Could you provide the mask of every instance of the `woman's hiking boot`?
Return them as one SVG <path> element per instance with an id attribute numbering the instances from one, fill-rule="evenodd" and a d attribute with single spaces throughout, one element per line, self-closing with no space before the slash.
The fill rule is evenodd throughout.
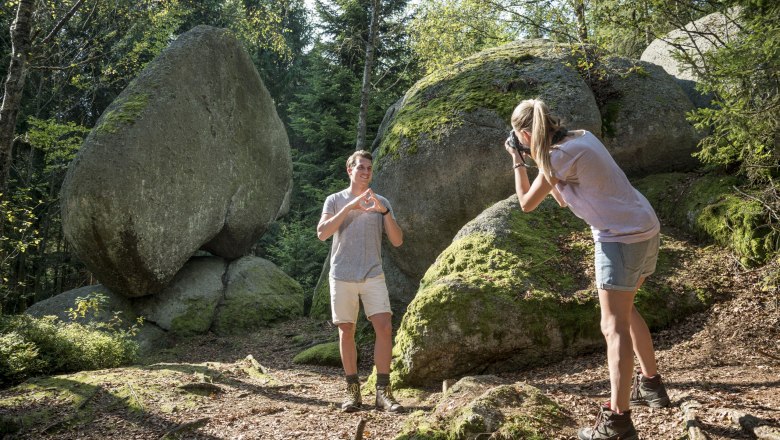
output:
<path id="1" fill-rule="evenodd" d="M 601 407 L 600 412 L 593 428 L 581 428 L 578 432 L 578 438 L 581 440 L 638 440 L 638 436 L 631 419 L 631 411 L 627 410 L 620 414 L 613 412 L 607 404 Z"/>
<path id="2" fill-rule="evenodd" d="M 650 378 L 647 377 L 638 369 L 634 378 L 630 400 L 630 405 L 642 405 L 654 408 L 660 408 L 669 406 L 670 402 L 666 389 L 661 379 L 661 375 L 657 374 Z"/>
<path id="3" fill-rule="evenodd" d="M 354 412 L 360 410 L 362 402 L 361 394 L 360 385 L 359 383 L 348 383 L 347 388 L 347 399 L 343 402 L 341 407 L 343 412 Z"/>
<path id="4" fill-rule="evenodd" d="M 376 409 L 392 412 L 398 412 L 404 409 L 400 404 L 394 397 L 390 385 L 381 388 L 380 387 L 376 388 Z"/>

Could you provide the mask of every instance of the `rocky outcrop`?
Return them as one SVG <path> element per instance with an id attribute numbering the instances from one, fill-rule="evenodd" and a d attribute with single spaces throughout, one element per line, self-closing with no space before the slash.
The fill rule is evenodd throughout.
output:
<path id="1" fill-rule="evenodd" d="M 154 296 L 129 299 L 111 292 L 107 287 L 100 285 L 90 286 L 66 292 L 35 304 L 28 309 L 28 313 L 35 316 L 55 315 L 64 321 L 93 322 L 109 322 L 117 313 L 125 326 L 134 324 L 137 317 L 143 317 L 144 321 L 137 334 L 137 339 L 146 353 L 167 344 L 167 336 L 186 337 L 211 331 L 220 335 L 226 335 L 250 332 L 279 321 L 301 316 L 303 312 L 303 290 L 297 282 L 285 274 L 270 261 L 257 257 L 247 256 L 228 264 L 224 259 L 216 257 L 196 257 L 185 265 L 168 288 Z M 79 298 L 97 300 L 95 308 L 90 308 L 85 316 L 74 319 L 66 310 L 78 308 Z"/>
<path id="2" fill-rule="evenodd" d="M 104 112 L 68 170 L 62 192 L 63 231 L 74 252 L 107 288 L 126 297 L 138 297 L 162 291 L 198 248 L 230 260 L 242 256 L 284 209 L 284 200 L 291 187 L 291 162 L 288 138 L 271 99 L 250 59 L 237 40 L 224 30 L 199 26 L 179 37 L 144 69 Z"/>
<path id="3" fill-rule="evenodd" d="M 394 440 L 410 440 L 424 438 L 437 439 L 441 438 L 470 440 L 488 437 L 506 439 L 570 438 L 574 435 L 575 421 L 553 401 L 540 390 L 523 382 L 509 383 L 494 376 L 469 376 L 460 380 L 444 393 L 434 410 L 429 414 L 417 413 L 411 416 L 403 430 Z"/>
<path id="4" fill-rule="evenodd" d="M 736 22 L 737 10 L 730 10 L 726 14 L 718 13 L 713 13 L 687 24 L 681 29 L 674 30 L 663 37 L 655 39 L 643 52 L 640 59 L 660 66 L 669 74 L 674 77 L 696 107 L 704 107 L 709 105 L 710 97 L 702 95 L 695 88 L 697 77 L 696 71 L 703 66 L 702 54 L 716 49 L 733 40 L 739 34 L 739 27 Z"/>
<path id="5" fill-rule="evenodd" d="M 494 205 L 464 227 L 431 267 L 421 282 L 420 289 L 408 308 L 397 334 L 393 351 L 393 379 L 403 384 L 420 385 L 480 372 L 514 371 L 594 350 L 604 345 L 599 326 L 598 300 L 591 276 L 593 245 L 589 228 L 566 209 L 562 209 L 549 199 L 532 213 L 523 213 L 513 196 Z M 661 328 L 706 306 L 714 290 L 707 261 L 725 258 L 720 250 L 696 247 L 664 235 L 660 253 L 658 270 L 638 293 L 636 303 L 651 329 Z"/>
<path id="6" fill-rule="evenodd" d="M 738 191 L 734 189 L 742 184 L 738 178 L 732 175 L 681 173 L 668 173 L 649 176 L 637 181 L 635 186 L 645 194 L 658 213 L 668 223 L 683 229 L 704 241 L 713 241 L 726 248 L 731 249 L 743 265 L 750 266 L 764 264 L 776 257 L 780 241 L 780 232 L 767 226 L 766 209 L 760 200 L 763 196 L 759 190 L 747 188 Z"/>
<path id="7" fill-rule="evenodd" d="M 398 248 L 384 246 L 387 281 L 393 300 L 400 305 L 399 311 L 414 298 L 422 276 L 460 228 L 479 214 L 483 209 L 513 193 L 514 181 L 508 156 L 503 147 L 509 128 L 510 113 L 520 100 L 541 96 L 570 129 L 588 129 L 601 138 L 627 173 L 640 175 L 661 170 L 686 170 L 697 165 L 691 156 L 698 139 L 692 126 L 686 121 L 685 113 L 694 108 L 670 76 L 654 65 L 621 59 L 612 59 L 602 64 L 612 89 L 606 96 L 599 90 L 599 107 L 594 93 L 573 66 L 577 65 L 579 55 L 569 46 L 542 40 L 529 40 L 487 50 L 422 79 L 389 111 L 383 135 L 375 152 L 375 171 L 374 189 L 392 202 L 397 219 L 405 234 L 404 245 Z"/>
<path id="8" fill-rule="evenodd" d="M 600 135 L 601 117 L 593 95 L 575 70 L 567 65 L 569 53 L 565 47 L 543 40 L 530 40 L 485 51 L 420 80 L 407 92 L 399 109 L 395 112 L 375 155 L 374 190 L 390 200 L 405 235 L 404 245 L 398 248 L 386 247 L 383 251 L 411 281 L 388 278 L 388 285 L 413 286 L 411 291 L 391 290 L 392 295 L 411 299 L 421 276 L 461 227 L 488 206 L 512 193 L 514 184 L 509 160 L 503 144 L 510 129 L 509 120 L 512 110 L 522 99 L 542 97 L 573 127 L 585 128 Z"/>
<path id="9" fill-rule="evenodd" d="M 695 168 L 699 162 L 691 155 L 701 137 L 686 118 L 686 113 L 694 109 L 693 105 L 674 79 L 657 65 L 620 58 L 610 58 L 604 61 L 604 67 L 611 73 L 610 84 L 613 94 L 601 108 L 603 125 L 602 140 L 615 160 L 627 175 L 644 175 Z"/>

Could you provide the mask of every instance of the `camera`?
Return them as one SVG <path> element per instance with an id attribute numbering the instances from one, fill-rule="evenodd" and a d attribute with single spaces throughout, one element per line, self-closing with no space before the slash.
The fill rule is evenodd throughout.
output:
<path id="1" fill-rule="evenodd" d="M 531 154 L 531 150 L 520 142 L 514 131 L 515 130 L 511 130 L 509 134 L 508 141 L 511 148 L 513 148 L 522 153 Z"/>

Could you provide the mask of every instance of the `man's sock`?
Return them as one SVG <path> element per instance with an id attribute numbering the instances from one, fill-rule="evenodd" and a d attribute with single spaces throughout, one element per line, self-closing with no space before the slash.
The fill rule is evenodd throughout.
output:
<path id="1" fill-rule="evenodd" d="M 346 380 L 348 385 L 351 384 L 359 384 L 359 378 L 358 374 L 354 374 L 350 375 L 346 375 Z"/>
<path id="2" fill-rule="evenodd" d="M 382 374 L 378 373 L 377 376 L 376 384 L 376 388 L 379 388 L 384 389 L 388 384 L 389 386 L 389 374 Z"/>

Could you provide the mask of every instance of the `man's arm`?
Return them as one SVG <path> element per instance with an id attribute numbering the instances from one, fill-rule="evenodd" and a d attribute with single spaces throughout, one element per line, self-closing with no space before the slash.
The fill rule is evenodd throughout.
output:
<path id="1" fill-rule="evenodd" d="M 336 233 L 341 225 L 347 217 L 350 211 L 357 209 L 362 209 L 359 202 L 365 197 L 367 192 L 365 192 L 351 201 L 338 212 L 334 215 L 327 213 L 323 213 L 317 227 L 317 237 L 322 241 L 326 240 Z"/>
<path id="2" fill-rule="evenodd" d="M 400 247 L 403 243 L 403 232 L 400 227 L 391 213 L 387 213 L 389 214 L 382 216 L 384 217 L 383 222 L 385 231 L 388 238 L 390 242 L 394 247 Z"/>
<path id="3" fill-rule="evenodd" d="M 393 216 L 389 211 L 389 208 L 384 206 L 383 204 L 373 191 L 374 190 L 369 189 L 369 199 L 373 202 L 373 206 L 368 210 L 372 210 L 381 214 L 387 212 L 383 216 L 383 224 L 385 232 L 391 244 L 395 247 L 401 246 L 403 242 L 403 232 Z"/>

